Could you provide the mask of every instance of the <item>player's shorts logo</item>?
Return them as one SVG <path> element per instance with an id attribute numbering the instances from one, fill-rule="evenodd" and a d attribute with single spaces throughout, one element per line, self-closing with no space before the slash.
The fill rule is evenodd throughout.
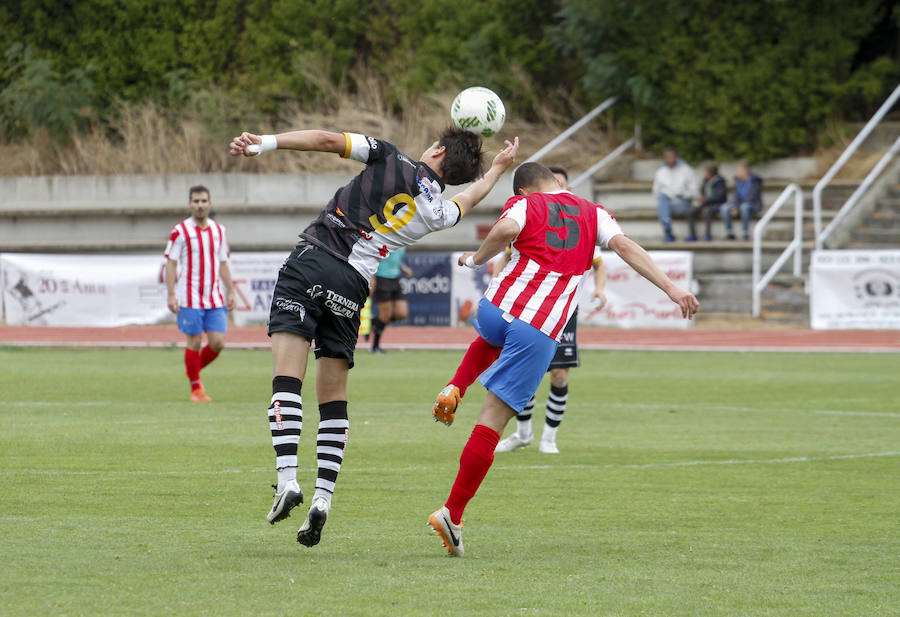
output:
<path id="1" fill-rule="evenodd" d="M 312 299 L 316 299 L 324 294 L 324 290 L 321 284 L 315 284 L 310 288 L 306 290 L 307 295 Z"/>
<path id="2" fill-rule="evenodd" d="M 305 319 L 306 311 L 302 304 L 294 300 L 283 297 L 274 298 L 274 305 L 278 308 L 282 310 L 297 314 L 302 322 Z"/>

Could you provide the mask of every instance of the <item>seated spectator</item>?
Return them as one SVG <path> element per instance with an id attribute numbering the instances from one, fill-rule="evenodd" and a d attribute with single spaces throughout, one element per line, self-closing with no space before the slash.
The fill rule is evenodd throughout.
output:
<path id="1" fill-rule="evenodd" d="M 747 164 L 743 162 L 738 165 L 735 174 L 735 194 L 732 202 L 724 204 L 719 208 L 724 222 L 728 240 L 736 239 L 732 229 L 732 218 L 740 215 L 743 235 L 743 240 L 749 240 L 749 225 L 751 217 L 758 214 L 762 209 L 762 180 L 756 175 L 751 173 Z"/>
<path id="2" fill-rule="evenodd" d="M 667 147 L 663 155 L 664 165 L 658 169 L 654 177 L 652 192 L 657 199 L 657 206 L 658 218 L 664 230 L 664 242 L 672 242 L 676 240 L 672 232 L 671 223 L 672 216 L 684 215 L 690 207 L 692 199 L 697 196 L 696 181 L 693 170 L 689 165 L 679 158 L 676 149 L 672 147 Z"/>
<path id="3" fill-rule="evenodd" d="M 697 240 L 695 225 L 697 217 L 702 215 L 705 223 L 705 232 L 703 240 L 708 242 L 712 240 L 711 233 L 711 220 L 713 216 L 727 200 L 727 189 L 725 180 L 718 174 L 718 167 L 714 164 L 706 166 L 704 170 L 704 179 L 701 191 L 701 195 L 697 198 L 696 203 L 688 212 L 688 217 L 690 236 L 685 240 L 691 242 Z"/>

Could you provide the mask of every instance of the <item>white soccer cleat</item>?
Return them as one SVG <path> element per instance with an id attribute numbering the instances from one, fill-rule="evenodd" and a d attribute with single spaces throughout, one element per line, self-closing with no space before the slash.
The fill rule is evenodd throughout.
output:
<path id="1" fill-rule="evenodd" d="M 555 441 L 544 440 L 542 439 L 539 444 L 539 452 L 546 454 L 559 454 L 559 450 L 555 442 Z"/>
<path id="2" fill-rule="evenodd" d="M 273 505 L 267 516 L 267 520 L 271 524 L 281 521 L 290 516 L 290 511 L 297 505 L 303 502 L 303 493 L 296 480 L 292 480 L 287 482 L 280 492 L 276 492 Z"/>
<path id="3" fill-rule="evenodd" d="M 519 437 L 518 433 L 513 433 L 513 434 L 499 442 L 494 451 L 499 453 L 504 452 L 510 452 L 517 449 L 528 446 L 532 443 L 532 439 L 524 440 Z"/>
<path id="4" fill-rule="evenodd" d="M 309 511 L 306 519 L 298 531 L 297 536 L 297 541 L 305 546 L 310 547 L 317 545 L 321 538 L 321 531 L 327 521 L 329 506 L 328 502 L 324 498 L 315 499 Z"/>
<path id="5" fill-rule="evenodd" d="M 450 517 L 450 513 L 448 508 L 445 506 L 431 514 L 427 522 L 441 539 L 443 546 L 447 549 L 451 556 L 463 557 L 464 551 L 461 535 L 462 524 L 458 525 L 453 524 Z"/>

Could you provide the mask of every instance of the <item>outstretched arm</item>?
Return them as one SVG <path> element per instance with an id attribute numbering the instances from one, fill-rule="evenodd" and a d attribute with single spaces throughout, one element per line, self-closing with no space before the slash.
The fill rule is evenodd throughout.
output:
<path id="1" fill-rule="evenodd" d="M 458 261 L 459 266 L 477 267 L 485 263 L 499 253 L 518 236 L 520 229 L 518 222 L 510 218 L 503 218 L 496 222 L 479 248 L 475 253 L 466 252 L 461 255 Z M 471 256 L 472 261 L 468 261 Z"/>
<path id="2" fill-rule="evenodd" d="M 321 130 L 300 130 L 272 135 L 258 135 L 246 132 L 233 139 L 230 145 L 230 155 L 235 156 L 243 155 L 248 157 L 257 156 L 260 152 L 275 149 L 328 152 L 344 155 L 347 151 L 347 138 L 344 134 Z"/>
<path id="3" fill-rule="evenodd" d="M 684 317 L 690 319 L 699 310 L 699 303 L 693 294 L 679 288 L 669 278 L 655 263 L 647 252 L 638 244 L 624 235 L 617 235 L 609 241 L 609 247 L 615 251 L 618 255 L 636 271 L 667 294 L 672 301 L 679 305 Z"/>
<path id="4" fill-rule="evenodd" d="M 459 204 L 462 216 L 464 216 L 487 195 L 497 182 L 502 174 L 514 163 L 520 140 L 516 136 L 513 142 L 505 141 L 506 146 L 494 159 L 490 169 L 479 179 L 474 182 L 467 188 L 452 199 Z"/>

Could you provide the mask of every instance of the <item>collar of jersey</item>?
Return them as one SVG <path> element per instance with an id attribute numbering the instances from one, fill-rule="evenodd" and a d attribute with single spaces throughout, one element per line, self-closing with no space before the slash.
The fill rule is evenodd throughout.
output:
<path id="1" fill-rule="evenodd" d="M 419 161 L 418 165 L 425 169 L 429 175 L 430 178 L 438 183 L 442 192 L 446 189 L 445 184 L 442 180 L 428 165 L 423 162 Z"/>

